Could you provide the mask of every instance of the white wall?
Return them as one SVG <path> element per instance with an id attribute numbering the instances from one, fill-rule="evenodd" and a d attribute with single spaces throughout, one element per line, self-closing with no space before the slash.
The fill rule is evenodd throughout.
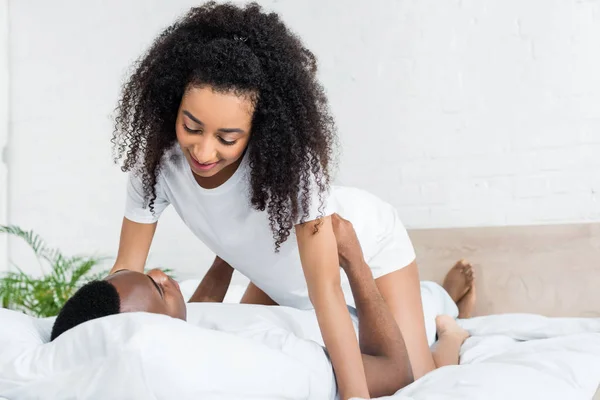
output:
<path id="1" fill-rule="evenodd" d="M 7 164 L 8 160 L 5 160 L 5 151 L 8 139 L 9 97 L 9 74 L 8 67 L 9 63 L 8 26 L 8 0 L 0 0 L 0 225 L 5 225 L 7 222 L 7 206 L 8 200 L 7 189 L 8 183 Z M 6 235 L 0 235 L 0 271 L 6 269 L 8 261 L 7 246 L 8 243 Z"/>
<path id="2" fill-rule="evenodd" d="M 571 0 L 447 0 L 363 1 L 271 0 L 260 2 L 279 11 L 319 57 L 322 79 L 328 91 L 344 148 L 338 182 L 368 189 L 397 206 L 408 227 L 431 227 L 600 221 L 600 1 Z M 14 0 L 10 2 L 11 135 L 10 146 L 10 222 L 34 229 L 66 252 L 116 254 L 124 197 L 125 176 L 112 164 L 109 139 L 112 131 L 111 115 L 127 68 L 163 27 L 198 1 L 185 0 L 75 1 Z M 213 255 L 186 230 L 171 209 L 161 220 L 149 264 L 178 268 L 181 277 L 203 272 Z M 13 241 L 10 246 L 12 259 L 23 260 L 25 250 Z"/>

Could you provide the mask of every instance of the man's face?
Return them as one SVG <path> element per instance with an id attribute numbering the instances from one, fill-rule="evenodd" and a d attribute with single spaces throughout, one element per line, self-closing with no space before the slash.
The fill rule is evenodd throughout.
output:
<path id="1" fill-rule="evenodd" d="M 178 284 L 164 273 L 157 268 L 145 274 L 128 270 L 120 270 L 107 277 L 106 280 L 116 288 L 120 296 L 121 308 L 120 312 L 147 312 L 167 315 L 176 318 L 186 320 L 186 305 Z"/>

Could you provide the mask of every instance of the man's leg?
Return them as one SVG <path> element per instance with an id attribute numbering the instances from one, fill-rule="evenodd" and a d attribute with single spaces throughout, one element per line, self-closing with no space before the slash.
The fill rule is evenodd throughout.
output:
<path id="1" fill-rule="evenodd" d="M 465 340 L 469 337 L 469 334 L 457 324 L 453 318 L 447 315 L 441 315 L 436 318 L 436 323 L 439 339 L 432 347 L 432 354 L 437 368 L 450 365 L 458 365 L 460 349 Z"/>
<path id="2" fill-rule="evenodd" d="M 377 287 L 369 267 L 364 261 L 352 262 L 344 268 L 347 275 L 354 298 L 359 321 L 359 342 L 370 395 L 376 397 L 391 395 L 401 388 L 413 382 L 413 374 L 405 344 L 400 330 Z"/>
<path id="3" fill-rule="evenodd" d="M 343 266 L 349 281 L 358 315 L 358 326 L 359 342 L 370 396 L 377 397 L 391 395 L 405 386 L 413 382 L 412 370 L 402 335 L 399 327 L 378 290 L 370 268 L 363 259 L 348 260 Z"/>
<path id="4" fill-rule="evenodd" d="M 441 316 L 435 319 L 436 324 L 438 340 L 430 350 L 426 338 L 424 326 L 418 324 L 413 321 L 437 317 L 429 313 L 424 316 L 418 273 L 415 262 L 404 268 L 379 278 L 376 282 L 381 293 L 398 323 L 408 346 L 415 380 L 433 370 L 442 366 L 458 364 L 461 345 L 469 336 L 468 332 L 461 328 L 454 319 L 448 316 Z M 469 318 L 472 311 L 475 299 L 474 281 L 473 268 L 469 263 L 462 260 L 452 267 L 444 280 L 443 289 L 438 286 L 439 290 L 445 290 L 452 300 L 457 304 L 460 318 Z"/>
<path id="5" fill-rule="evenodd" d="M 475 279 L 473 268 L 471 264 L 463 260 L 461 260 L 449 271 L 444 280 L 443 287 L 458 307 L 458 318 L 470 318 L 474 307 L 476 298 Z M 459 356 L 461 345 L 469 336 L 468 332 L 461 328 L 453 318 L 447 315 L 441 315 L 436 317 L 436 325 L 438 337 L 438 341 L 432 346 L 432 354 L 437 368 L 449 365 L 457 365 L 459 362 Z"/>
<path id="6" fill-rule="evenodd" d="M 401 388 L 413 382 L 413 376 L 409 358 L 403 338 L 400 330 L 378 289 L 368 265 L 366 264 L 362 250 L 352 224 L 335 213 L 332 218 L 334 232 L 337 241 L 340 264 L 347 275 L 354 299 L 359 321 L 359 341 L 370 397 L 378 397 L 392 394 Z"/>

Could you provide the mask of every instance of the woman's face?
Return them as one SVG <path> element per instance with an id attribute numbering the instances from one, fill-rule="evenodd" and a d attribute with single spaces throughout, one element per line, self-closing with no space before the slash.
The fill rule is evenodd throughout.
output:
<path id="1" fill-rule="evenodd" d="M 202 87 L 190 87 L 183 96 L 177 116 L 176 127 L 177 140 L 199 184 L 207 188 L 216 187 L 223 183 L 233 175 L 240 162 L 249 140 L 254 106 L 250 96 L 240 96 L 231 92 L 226 93 L 216 92 L 209 86 Z"/>

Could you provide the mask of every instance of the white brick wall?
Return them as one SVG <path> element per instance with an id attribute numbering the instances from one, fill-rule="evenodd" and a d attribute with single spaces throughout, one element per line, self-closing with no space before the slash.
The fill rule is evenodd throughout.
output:
<path id="1" fill-rule="evenodd" d="M 343 149 L 338 182 L 368 189 L 395 204 L 408 227 L 431 227 L 600 221 L 600 0 L 447 0 L 360 1 L 272 0 L 260 2 L 279 11 L 319 57 L 322 77 L 339 127 Z M 160 29 L 198 1 L 184 0 L 76 1 L 10 0 L 11 86 L 10 221 L 36 230 L 67 252 L 96 252 L 115 255 L 124 198 L 124 176 L 110 162 L 111 115 L 125 70 Z M 161 222 L 151 254 L 150 264 L 175 267 L 183 274 L 204 270 L 213 256 L 189 233 L 171 210 Z M 23 257 L 23 250 L 11 243 L 12 259 Z"/>
<path id="2" fill-rule="evenodd" d="M 8 37 L 8 0 L 0 0 L 0 224 L 6 224 L 7 220 L 7 208 L 8 198 L 7 193 L 8 177 L 6 165 L 4 161 L 4 153 L 8 139 L 9 96 L 9 75 L 8 67 L 9 63 L 8 58 L 9 54 Z M 7 254 L 8 246 L 8 241 L 5 235 L 0 236 L 0 272 L 8 260 Z"/>

